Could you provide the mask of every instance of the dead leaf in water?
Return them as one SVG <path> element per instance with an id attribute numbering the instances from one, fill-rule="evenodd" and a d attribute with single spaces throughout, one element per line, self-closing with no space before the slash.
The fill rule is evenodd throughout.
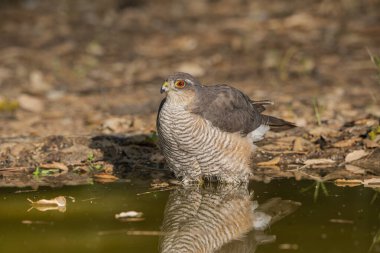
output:
<path id="1" fill-rule="evenodd" d="M 368 155 L 368 153 L 366 151 L 362 150 L 356 150 L 346 155 L 345 160 L 346 163 L 349 163 L 353 161 L 358 160 Z"/>
<path id="2" fill-rule="evenodd" d="M 42 199 L 37 201 L 33 201 L 30 199 L 26 199 L 33 205 L 41 205 L 48 206 L 46 205 L 55 206 L 66 206 L 66 198 L 63 196 L 59 196 L 53 199 Z"/>
<path id="3" fill-rule="evenodd" d="M 32 206 L 28 211 L 34 208 L 40 211 L 59 210 L 57 211 L 64 212 L 66 211 L 66 198 L 63 196 L 59 196 L 53 199 L 43 199 L 36 201 L 32 201 L 31 199 L 27 199 L 32 205 Z"/>
<path id="4" fill-rule="evenodd" d="M 270 166 L 279 164 L 279 163 L 281 160 L 282 159 L 278 156 L 268 161 L 260 162 L 256 164 L 259 166 Z"/>
<path id="5" fill-rule="evenodd" d="M 144 215 L 143 214 L 142 212 L 132 211 L 128 211 L 126 212 L 122 212 L 118 214 L 115 214 L 115 218 L 118 219 L 135 218 L 140 218 Z"/>

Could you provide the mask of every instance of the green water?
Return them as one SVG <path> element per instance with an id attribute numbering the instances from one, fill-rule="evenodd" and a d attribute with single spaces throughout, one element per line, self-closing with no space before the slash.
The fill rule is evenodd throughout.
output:
<path id="1" fill-rule="evenodd" d="M 125 183 L 99 184 L 84 186 L 74 186 L 59 188 L 40 188 L 39 191 L 15 193 L 21 189 L 11 188 L 0 188 L 0 252 L 159 252 L 166 248 L 182 247 L 182 249 L 196 247 L 209 250 L 214 247 L 221 248 L 218 252 L 256 252 L 260 253 L 283 252 L 298 252 L 351 253 L 380 252 L 380 243 L 375 241 L 380 239 L 380 194 L 373 189 L 361 187 L 345 188 L 326 183 L 324 192 L 320 186 L 316 196 L 314 181 L 278 180 L 270 183 L 252 182 L 249 187 L 249 191 L 229 189 L 183 189 L 138 195 L 149 190 L 149 183 Z M 43 212 L 36 209 L 29 210 L 30 206 L 27 197 L 34 200 L 55 198 L 60 195 L 75 197 L 75 202 L 67 197 L 67 207 L 65 212 L 53 210 Z M 251 218 L 252 200 L 258 201 L 259 207 L 255 209 L 270 215 L 277 216 L 265 231 L 246 230 Z M 115 214 L 131 210 L 143 212 L 144 221 L 125 222 L 115 219 Z M 131 235 L 131 231 L 147 231 L 148 235 Z M 287 200 L 285 207 L 277 208 L 278 203 L 283 203 L 278 199 Z M 274 197 L 278 201 L 271 206 L 264 207 Z M 230 237 L 222 235 L 227 230 Z M 158 234 L 162 227 L 163 232 Z M 188 218 L 190 214 L 194 219 Z"/>

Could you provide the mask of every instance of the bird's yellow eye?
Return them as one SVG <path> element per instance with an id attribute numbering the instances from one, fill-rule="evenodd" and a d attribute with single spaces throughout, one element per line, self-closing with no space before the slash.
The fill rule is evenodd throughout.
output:
<path id="1" fill-rule="evenodd" d="M 178 80 L 177 82 L 176 80 L 175 87 L 180 89 L 184 88 L 186 84 L 184 80 Z"/>

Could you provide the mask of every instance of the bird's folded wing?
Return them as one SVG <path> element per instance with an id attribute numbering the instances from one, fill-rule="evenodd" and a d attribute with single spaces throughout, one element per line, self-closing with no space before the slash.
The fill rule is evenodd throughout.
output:
<path id="1" fill-rule="evenodd" d="M 254 101 L 240 91 L 232 87 L 225 85 L 217 85 L 215 86 L 203 86 L 198 92 L 198 98 L 191 107 L 192 112 L 199 115 L 212 123 L 212 125 L 224 131 L 233 133 L 236 132 L 246 135 L 262 125 L 267 125 L 276 130 L 283 130 L 291 128 L 295 126 L 294 124 L 278 118 L 261 114 L 265 109 L 265 105 L 273 104 L 270 100 Z"/>
<path id="2" fill-rule="evenodd" d="M 223 131 L 230 132 L 239 132 L 245 135 L 259 127 L 262 121 L 262 117 L 260 113 L 262 110 L 263 105 L 259 104 L 255 105 L 247 96 L 238 90 L 225 85 L 218 85 L 216 86 L 203 86 L 198 92 L 198 98 L 191 107 L 192 112 L 199 115 L 212 123 L 213 126 L 217 127 Z"/>

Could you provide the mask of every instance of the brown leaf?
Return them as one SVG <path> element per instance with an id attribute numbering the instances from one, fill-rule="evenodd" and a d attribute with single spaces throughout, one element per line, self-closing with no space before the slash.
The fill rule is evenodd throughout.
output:
<path id="1" fill-rule="evenodd" d="M 347 140 L 344 140 L 337 142 L 333 144 L 333 147 L 340 148 L 350 147 L 354 145 L 357 142 L 361 140 L 361 138 L 357 137 L 353 138 Z"/>
<path id="2" fill-rule="evenodd" d="M 305 161 L 304 162 L 305 165 L 313 165 L 330 164 L 334 164 L 335 162 L 335 161 L 331 159 L 321 158 L 319 159 L 309 159 Z"/>
<path id="3" fill-rule="evenodd" d="M 298 137 L 297 137 L 294 142 L 293 145 L 293 151 L 302 151 L 304 150 L 302 138 Z"/>
<path id="4" fill-rule="evenodd" d="M 346 163 L 349 163 L 353 161 L 358 160 L 368 155 L 368 153 L 366 151 L 362 150 L 356 150 L 346 155 L 345 160 Z"/>
<path id="5" fill-rule="evenodd" d="M 362 181 L 361 180 L 353 179 L 349 180 L 345 179 L 338 179 L 333 182 L 338 186 L 347 186 L 351 187 L 358 186 L 362 184 Z"/>
<path id="6" fill-rule="evenodd" d="M 268 144 L 260 147 L 260 149 L 262 149 L 268 151 L 282 151 L 291 149 L 291 143 L 286 143 L 278 142 L 275 144 Z"/>
<path id="7" fill-rule="evenodd" d="M 62 171 L 63 173 L 67 173 L 69 169 L 68 168 L 65 164 L 57 162 L 53 162 L 51 163 L 45 164 L 41 164 L 39 167 L 43 169 L 58 169 Z"/>
<path id="8" fill-rule="evenodd" d="M 354 165 L 348 164 L 345 165 L 346 170 L 351 172 L 355 174 L 364 174 L 367 172 L 362 168 Z"/>
<path id="9" fill-rule="evenodd" d="M 363 143 L 366 147 L 367 148 L 376 148 L 380 147 L 380 145 L 376 142 L 368 139 L 364 139 L 363 142 Z"/>
<path id="10" fill-rule="evenodd" d="M 95 174 L 94 176 L 94 180 L 98 182 L 106 183 L 115 181 L 119 179 L 119 178 L 114 176 L 110 174 L 102 173 L 98 173 L 100 174 Z"/>
<path id="11" fill-rule="evenodd" d="M 372 178 L 370 179 L 365 179 L 363 182 L 364 185 L 368 187 L 372 187 L 375 188 L 380 187 L 380 178 Z"/>
<path id="12" fill-rule="evenodd" d="M 107 165 L 106 167 L 105 165 L 104 172 L 107 174 L 112 174 L 113 172 L 113 166 L 111 165 Z"/>
<path id="13" fill-rule="evenodd" d="M 21 108 L 25 110 L 37 113 L 43 111 L 44 109 L 44 104 L 42 100 L 36 97 L 34 97 L 29 95 L 23 94 L 19 96 L 18 101 Z"/>
<path id="14" fill-rule="evenodd" d="M 276 157 L 268 161 L 260 162 L 256 164 L 259 166 L 269 166 L 276 165 L 280 163 L 281 159 L 279 156 Z"/>
<path id="15" fill-rule="evenodd" d="M 340 133 L 336 130 L 327 127 L 321 126 L 319 127 L 317 127 L 310 130 L 309 132 L 311 135 L 319 137 L 320 136 L 331 137 L 335 137 L 340 135 Z"/>

